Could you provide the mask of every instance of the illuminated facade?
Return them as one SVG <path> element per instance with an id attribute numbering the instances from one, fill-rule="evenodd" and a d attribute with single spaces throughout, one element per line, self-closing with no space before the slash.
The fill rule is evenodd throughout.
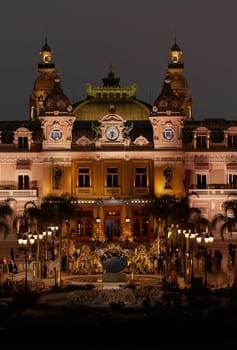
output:
<path id="1" fill-rule="evenodd" d="M 136 99 L 136 84 L 126 87 L 120 87 L 120 79 L 114 76 L 113 69 L 109 67 L 108 77 L 102 79 L 103 85 L 97 88 L 88 83 L 86 87 L 87 96 L 85 100 L 72 105 L 62 89 L 61 79 L 52 62 L 53 53 L 46 40 L 40 52 L 41 62 L 38 66 L 38 76 L 34 83 L 29 105 L 29 121 L 0 122 L 1 137 L 0 152 L 0 200 L 14 199 L 16 214 L 22 214 L 26 201 L 33 201 L 38 207 L 41 203 L 42 198 L 50 194 L 57 196 L 66 193 L 77 198 L 83 215 L 78 214 L 78 218 L 70 225 L 75 229 L 77 242 L 89 242 L 95 229 L 103 231 L 109 241 L 118 242 L 124 222 L 129 222 L 134 237 L 137 242 L 148 242 L 156 237 L 157 228 L 155 219 L 144 216 L 144 208 L 149 198 L 166 194 L 178 197 L 190 196 L 191 206 L 200 208 L 204 217 L 210 220 L 221 211 L 221 204 L 233 195 L 237 186 L 237 121 L 232 121 L 207 119 L 200 121 L 193 120 L 191 93 L 183 73 L 182 52 L 175 42 L 170 51 L 170 59 L 161 92 L 152 105 Z"/>

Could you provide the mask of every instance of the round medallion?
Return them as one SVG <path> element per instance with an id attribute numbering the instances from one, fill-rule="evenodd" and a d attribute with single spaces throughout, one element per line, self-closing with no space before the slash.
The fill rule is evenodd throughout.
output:
<path id="1" fill-rule="evenodd" d="M 61 139 L 63 134 L 62 131 L 57 129 L 58 130 L 54 130 L 51 132 L 51 136 L 53 140 L 58 141 Z"/>
<path id="2" fill-rule="evenodd" d="M 174 135 L 174 131 L 173 129 L 168 127 L 169 128 L 165 128 L 163 131 L 163 135 L 164 139 L 168 140 L 169 141 L 173 139 Z"/>

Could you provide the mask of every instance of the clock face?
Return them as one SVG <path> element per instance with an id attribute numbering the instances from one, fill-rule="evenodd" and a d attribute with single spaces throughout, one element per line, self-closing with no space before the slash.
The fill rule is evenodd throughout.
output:
<path id="1" fill-rule="evenodd" d="M 58 141 L 62 138 L 62 134 L 63 135 L 61 130 L 54 130 L 51 132 L 51 136 L 53 140 Z"/>
<path id="2" fill-rule="evenodd" d="M 163 131 L 163 137 L 167 140 L 169 141 L 173 139 L 174 135 L 174 131 L 173 129 L 168 127 L 169 128 L 165 128 Z"/>
<path id="3" fill-rule="evenodd" d="M 107 139 L 114 141 L 118 138 L 119 134 L 119 131 L 117 127 L 115 126 L 111 126 L 107 128 L 106 131 L 106 135 Z"/>

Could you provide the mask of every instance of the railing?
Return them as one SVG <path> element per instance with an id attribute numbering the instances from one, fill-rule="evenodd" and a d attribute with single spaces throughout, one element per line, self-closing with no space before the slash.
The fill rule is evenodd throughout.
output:
<path id="1" fill-rule="evenodd" d="M 105 187 L 104 190 L 105 195 L 113 195 L 111 196 L 116 195 L 121 195 L 121 188 L 119 187 Z"/>
<path id="2" fill-rule="evenodd" d="M 145 195 L 149 194 L 150 188 L 148 187 L 135 187 L 137 188 L 133 188 L 133 195 Z"/>
<path id="3" fill-rule="evenodd" d="M 196 194 L 197 196 L 202 195 L 224 195 L 228 196 L 232 194 L 237 194 L 237 187 L 229 184 L 209 184 L 211 185 L 207 185 L 206 188 L 197 188 L 197 186 L 193 185 L 190 187 L 188 191 L 189 195 L 193 193 L 194 196 Z"/>
<path id="4" fill-rule="evenodd" d="M 22 188 L 20 188 L 20 185 L 15 181 L 0 181 L 0 190 L 9 190 L 9 189 L 13 190 L 32 189 L 36 189 L 38 188 L 37 183 L 37 181 L 30 181 L 27 187 L 22 184 Z"/>
<path id="5" fill-rule="evenodd" d="M 77 193 L 78 195 L 83 194 L 89 194 L 91 195 L 93 191 L 93 188 L 91 187 L 78 187 L 77 189 Z"/>
<path id="6" fill-rule="evenodd" d="M 38 189 L 21 189 L 23 190 L 15 189 L 0 189 L 0 198 L 7 198 L 32 197 L 38 197 Z"/>
<path id="7" fill-rule="evenodd" d="M 0 184 L 0 197 L 1 199 L 8 198 L 27 197 L 29 198 L 38 197 L 38 190 L 37 181 L 33 181 L 29 182 L 27 187 L 22 184 L 18 185 L 20 184 L 18 182 L 10 181 L 1 181 Z"/>

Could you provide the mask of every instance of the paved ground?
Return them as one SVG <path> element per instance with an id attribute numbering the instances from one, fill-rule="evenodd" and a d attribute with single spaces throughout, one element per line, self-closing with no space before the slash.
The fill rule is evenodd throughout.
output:
<path id="1" fill-rule="evenodd" d="M 102 282 L 102 274 L 94 275 L 79 275 L 63 272 L 62 271 L 61 278 L 61 286 L 73 285 L 71 284 L 78 285 L 93 284 L 98 289 L 117 289 L 118 287 L 130 282 L 133 282 L 137 285 L 145 286 L 147 285 L 160 286 L 162 279 L 161 275 L 156 274 L 146 275 L 127 275 L 126 282 Z M 54 287 L 58 283 L 57 279 L 51 277 L 45 278 L 41 278 L 37 280 L 33 277 L 31 272 L 27 272 L 27 282 L 33 287 L 37 288 L 50 287 Z M 16 274 L 5 274 L 4 279 L 8 278 L 13 281 L 22 281 L 24 284 L 26 276 L 24 271 Z"/>
<path id="2" fill-rule="evenodd" d="M 61 275 L 61 285 L 63 286 L 73 284 L 81 285 L 89 283 L 94 284 L 97 289 L 103 289 L 118 288 L 119 286 L 124 284 L 124 282 L 113 283 L 111 282 L 102 282 L 102 274 L 94 275 L 78 275 L 70 273 L 62 272 Z M 5 274 L 1 276 L 2 283 L 7 279 L 15 281 L 22 281 L 24 284 L 26 277 L 29 284 L 36 288 L 52 287 L 58 284 L 56 277 L 41 278 L 37 280 L 32 274 L 30 270 L 27 273 L 27 277 L 24 271 L 14 274 Z M 229 269 L 223 269 L 219 272 L 207 273 L 207 282 L 209 287 L 214 288 L 223 288 L 231 286 L 233 281 L 233 270 Z M 150 274 L 146 275 L 140 274 L 137 275 L 133 274 L 128 274 L 126 277 L 126 283 L 133 282 L 141 286 L 161 286 L 162 278 L 161 274 Z M 202 273 L 195 271 L 194 274 L 195 277 L 202 277 L 204 282 L 204 273 Z M 180 286 L 181 288 L 185 286 L 183 280 L 179 278 Z M 190 285 L 186 285 L 188 287 Z"/>
<path id="3" fill-rule="evenodd" d="M 17 344 L 31 343 L 34 338 L 34 343 L 45 344 L 77 344 L 86 349 L 91 349 L 96 346 L 105 349 L 120 349 L 129 345 L 138 349 L 169 349 L 174 347 L 179 349 L 212 349 L 212 345 L 216 346 L 222 344 L 231 345 L 235 334 L 235 327 L 237 319 L 237 312 L 233 319 L 228 320 L 225 313 L 227 305 L 221 305 L 218 300 L 218 313 L 213 308 L 207 320 L 205 316 L 207 298 L 197 298 L 191 310 L 183 297 L 180 305 L 175 306 L 175 295 L 163 294 L 164 299 L 158 308 L 151 308 L 143 293 L 141 297 L 142 302 L 135 307 L 118 308 L 119 304 L 114 309 L 110 307 L 102 308 L 97 302 L 97 307 L 85 308 L 75 303 L 79 297 L 80 293 L 72 292 L 65 294 L 60 292 L 53 295 L 52 300 L 46 295 L 47 303 L 36 309 L 25 309 L 16 315 L 13 325 L 0 328 L 0 343 L 10 344 L 15 342 Z M 114 289 L 118 288 L 118 283 L 110 284 L 102 282 L 101 275 L 83 276 L 68 274 L 62 272 L 62 285 L 95 283 L 97 289 L 107 289 L 103 293 L 111 296 L 117 294 L 108 288 Z M 150 293 L 152 291 L 151 286 L 159 287 L 161 282 L 161 275 L 133 275 L 127 276 L 129 281 L 133 281 Z M 29 271 L 27 275 L 28 282 L 39 288 L 49 288 L 55 285 L 55 278 L 42 279 L 36 282 Z M 22 272 L 15 275 L 11 278 L 24 284 L 26 274 Z M 70 304 L 70 308 L 65 310 L 61 307 L 64 300 Z M 226 275 L 224 271 L 220 277 L 220 281 L 226 281 Z M 210 274 L 209 281 L 215 276 Z M 53 310 L 46 305 L 54 306 Z M 231 310 L 237 306 L 233 304 Z M 191 316 L 195 313 L 195 317 Z"/>

